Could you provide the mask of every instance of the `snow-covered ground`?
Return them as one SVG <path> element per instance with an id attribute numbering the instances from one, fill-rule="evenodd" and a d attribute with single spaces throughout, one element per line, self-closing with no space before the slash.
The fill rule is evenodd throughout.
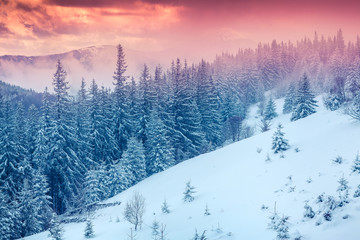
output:
<path id="1" fill-rule="evenodd" d="M 93 240 L 110 240 L 127 239 L 132 225 L 124 220 L 123 213 L 126 201 L 130 199 L 135 191 L 146 197 L 146 210 L 142 229 L 136 232 L 136 240 L 151 239 L 151 226 L 154 219 L 166 225 L 167 239 L 172 240 L 192 239 L 196 229 L 201 234 L 205 229 L 208 240 L 219 239 L 236 239 L 241 240 L 262 239 L 274 239 L 276 235 L 274 231 L 268 229 L 269 218 L 276 202 L 276 209 L 280 216 L 285 215 L 290 216 L 290 233 L 299 232 L 305 239 L 320 240 L 360 240 L 360 198 L 353 198 L 353 194 L 360 182 L 360 174 L 352 173 L 351 168 L 356 155 L 360 148 L 360 122 L 356 122 L 337 111 L 331 112 L 324 109 L 320 101 L 317 113 L 295 122 L 289 122 L 290 115 L 281 115 L 282 100 L 276 100 L 279 117 L 274 119 L 271 130 L 230 145 L 216 151 L 196 157 L 171 168 L 164 172 L 154 175 L 122 193 L 108 200 L 107 202 L 122 201 L 121 205 L 96 211 L 93 220 L 95 235 Z M 303 215 L 306 200 L 315 212 L 319 209 L 314 200 L 322 193 L 338 198 L 338 180 L 343 176 L 349 181 L 350 191 L 350 203 L 341 208 L 334 209 L 333 221 L 323 221 L 318 227 L 314 224 L 323 218 L 320 214 L 309 220 L 304 220 Z M 274 129 L 279 121 L 283 123 L 285 135 L 292 147 L 284 153 L 284 158 L 272 152 L 271 145 Z M 65 231 L 64 240 L 84 239 L 85 223 L 72 223 L 63 225 Z M 182 199 L 185 185 L 190 180 L 195 189 L 194 202 L 184 203 Z M 48 240 L 48 231 L 25 238 L 29 240 Z M 163 214 L 160 209 L 165 198 L 170 207 L 170 214 Z M 255 125 L 260 121 L 254 117 L 255 107 L 248 122 Z M 335 164 L 332 160 L 341 155 L 344 159 L 343 164 Z M 207 204 L 211 215 L 203 215 Z M 266 205 L 269 209 L 261 209 L 262 205 Z M 268 154 L 271 161 L 265 162 Z M 300 151 L 294 151 L 297 147 Z M 342 218 L 349 215 L 346 219 Z"/>

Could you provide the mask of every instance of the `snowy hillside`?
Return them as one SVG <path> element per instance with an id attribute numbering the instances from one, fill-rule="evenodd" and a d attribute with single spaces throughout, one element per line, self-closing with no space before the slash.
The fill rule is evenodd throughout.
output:
<path id="1" fill-rule="evenodd" d="M 321 102 L 318 112 L 306 118 L 293 122 L 289 121 L 290 116 L 280 114 L 273 122 L 271 130 L 233 144 L 218 150 L 186 161 L 161 173 L 152 176 L 120 194 L 108 200 L 107 202 L 122 201 L 121 205 L 98 210 L 93 216 L 93 220 L 95 235 L 93 240 L 104 240 L 127 239 L 132 225 L 123 219 L 124 206 L 136 191 L 146 198 L 146 209 L 142 229 L 136 232 L 136 240 L 151 239 L 152 231 L 151 226 L 154 219 L 166 225 L 167 239 L 172 240 L 192 239 L 196 228 L 199 234 L 206 230 L 207 239 L 248 239 L 274 239 L 277 233 L 267 228 L 276 201 L 276 210 L 279 216 L 289 216 L 291 240 L 301 234 L 303 239 L 320 240 L 335 240 L 339 239 L 358 240 L 360 235 L 360 198 L 352 197 L 360 181 L 360 173 L 353 173 L 351 168 L 356 155 L 360 148 L 360 122 L 356 122 L 337 111 L 331 112 L 323 109 Z M 334 209 L 331 222 L 323 219 L 323 203 L 317 204 L 316 199 L 320 194 L 331 195 L 337 200 L 339 196 L 337 189 L 339 185 L 338 180 L 343 176 L 349 183 L 350 202 L 344 206 Z M 284 153 L 284 159 L 271 150 L 272 136 L 278 121 L 283 122 L 285 135 L 292 147 Z M 64 240 L 84 239 L 85 223 L 64 224 Z M 190 180 L 195 189 L 194 202 L 183 203 L 185 184 Z M 313 219 L 305 219 L 303 215 L 306 201 L 317 214 Z M 25 238 L 29 240 L 41 240 L 50 239 L 47 232 Z M 170 214 L 161 213 L 161 206 L 165 198 L 169 206 Z M 344 160 L 340 165 L 332 161 L 340 155 Z M 282 101 L 276 101 L 278 112 L 282 107 Z M 203 215 L 207 204 L 210 215 Z M 255 118 L 247 123 L 256 125 Z M 271 160 L 266 162 L 267 154 Z"/>

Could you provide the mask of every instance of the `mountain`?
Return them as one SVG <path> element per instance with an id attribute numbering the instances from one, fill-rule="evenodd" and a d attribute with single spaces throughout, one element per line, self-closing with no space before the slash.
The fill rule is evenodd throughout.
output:
<path id="1" fill-rule="evenodd" d="M 26 88 L 30 88 L 39 91 L 43 91 L 46 86 L 50 87 L 52 82 L 52 77 L 55 70 L 56 62 L 59 58 L 62 62 L 67 72 L 67 79 L 70 83 L 73 92 L 78 89 L 80 85 L 82 77 L 89 83 L 94 77 L 99 84 L 108 87 L 112 86 L 112 78 L 115 68 L 117 51 L 115 46 L 105 45 L 107 46 L 94 46 L 59 54 L 48 55 L 44 56 L 19 56 L 5 55 L 0 57 L 0 80 Z M 163 52 L 143 52 L 125 49 L 126 59 L 128 66 L 126 74 L 130 76 L 138 77 L 142 68 L 145 63 L 149 65 L 153 71 L 157 64 L 162 64 L 164 67 L 170 64 L 154 60 L 156 59 L 164 59 L 167 53 Z"/>
<path id="2" fill-rule="evenodd" d="M 267 227 L 275 210 L 279 217 L 288 216 L 290 239 L 329 240 L 357 240 L 360 235 L 360 198 L 353 197 L 360 181 L 360 173 L 352 172 L 353 161 L 359 150 L 360 124 L 338 111 L 333 112 L 323 109 L 320 96 L 318 112 L 306 118 L 293 122 L 289 121 L 290 116 L 281 114 L 273 120 L 273 129 L 209 153 L 185 161 L 165 171 L 152 176 L 105 202 L 109 204 L 119 202 L 120 205 L 104 208 L 93 212 L 94 240 L 104 240 L 127 239 L 132 225 L 124 220 L 123 213 L 127 201 L 137 192 L 144 196 L 146 209 L 142 229 L 136 232 L 136 240 L 151 239 L 152 231 L 151 227 L 154 219 L 166 225 L 166 239 L 172 240 L 193 239 L 195 230 L 201 235 L 205 231 L 206 239 L 247 239 L 252 240 L 275 239 L 276 233 Z M 274 154 L 271 149 L 272 137 L 278 122 L 283 123 L 285 136 L 292 147 L 283 154 Z M 64 240 L 84 239 L 85 222 L 64 224 Z M 349 191 L 349 203 L 339 206 L 340 199 L 339 180 L 343 177 L 348 181 Z M 186 182 L 190 181 L 195 188 L 194 201 L 185 203 L 183 199 Z M 255 128 L 261 119 L 256 118 L 256 106 L 250 110 L 250 116 L 247 122 Z M 304 207 L 306 203 L 311 206 L 315 214 L 314 218 L 304 218 Z M 24 239 L 28 240 L 48 240 L 48 231 Z M 165 198 L 169 206 L 170 214 L 161 213 L 161 206 Z M 284 100 L 277 100 L 276 104 L 280 110 Z M 203 214 L 207 205 L 210 215 Z M 333 160 L 343 158 L 342 164 Z"/>
<path id="3" fill-rule="evenodd" d="M 3 97 L 8 97 L 14 101 L 18 102 L 18 101 L 22 100 L 26 110 L 30 105 L 34 104 L 38 109 L 42 104 L 42 93 L 39 93 L 33 90 L 26 89 L 0 81 L 0 95 Z"/>

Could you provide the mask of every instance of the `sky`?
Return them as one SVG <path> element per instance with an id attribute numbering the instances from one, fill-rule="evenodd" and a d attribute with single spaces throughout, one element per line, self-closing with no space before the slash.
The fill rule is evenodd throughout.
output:
<path id="1" fill-rule="evenodd" d="M 327 0 L 304 0 L 300 1 L 286 0 L 141 0 L 137 1 L 127 0 L 0 0 L 0 55 L 24 55 L 29 56 L 59 53 L 89 46 L 122 44 L 125 48 L 141 51 L 171 51 L 175 52 L 190 51 L 194 54 L 207 56 L 224 51 L 235 51 L 239 48 L 256 47 L 259 42 L 271 42 L 274 38 L 278 41 L 298 40 L 305 36 L 312 37 L 315 31 L 326 36 L 335 35 L 338 29 L 342 28 L 346 40 L 355 40 L 356 36 L 360 31 L 356 26 L 360 21 L 360 1 L 343 0 L 339 1 Z"/>

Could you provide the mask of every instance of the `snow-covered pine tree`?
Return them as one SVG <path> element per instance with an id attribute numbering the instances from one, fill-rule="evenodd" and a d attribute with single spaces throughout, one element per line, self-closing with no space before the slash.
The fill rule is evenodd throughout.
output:
<path id="1" fill-rule="evenodd" d="M 359 152 L 358 152 L 354 160 L 354 163 L 352 167 L 352 172 L 355 172 L 360 174 L 360 157 Z"/>
<path id="2" fill-rule="evenodd" d="M 265 132 L 269 130 L 270 130 L 271 122 L 271 120 L 268 120 L 264 117 L 266 116 L 262 116 L 260 120 L 260 125 L 259 125 L 261 132 Z"/>
<path id="3" fill-rule="evenodd" d="M 201 125 L 204 133 L 206 141 L 211 145 L 209 150 L 212 150 L 218 146 L 222 144 L 221 128 L 221 124 L 220 109 L 219 108 L 220 104 L 218 98 L 218 94 L 214 84 L 212 76 L 209 74 L 208 65 L 203 59 L 198 68 L 197 77 L 197 104 L 199 111 L 201 115 Z"/>
<path id="4" fill-rule="evenodd" d="M 304 214 L 304 218 L 310 219 L 314 218 L 315 214 L 315 213 L 311 207 L 311 206 L 306 203 L 304 207 L 305 210 Z"/>
<path id="5" fill-rule="evenodd" d="M 113 108 L 109 104 L 110 99 L 107 92 L 103 87 L 100 91 L 94 79 L 90 85 L 89 96 L 89 113 L 90 117 L 89 122 L 90 127 L 89 140 L 91 152 L 91 158 L 95 163 L 101 167 L 105 167 L 105 169 L 109 169 L 112 164 L 114 163 L 117 158 L 119 150 L 115 140 L 113 131 L 112 130 L 113 125 L 111 108 Z"/>
<path id="6" fill-rule="evenodd" d="M 195 199 L 194 198 L 193 194 L 195 193 L 194 189 L 196 188 L 191 185 L 191 181 L 189 181 L 186 184 L 186 186 L 185 190 L 183 194 L 184 194 L 183 201 L 186 202 L 191 202 Z"/>
<path id="7" fill-rule="evenodd" d="M 127 140 L 131 132 L 130 129 L 130 118 L 128 114 L 128 109 L 129 107 L 126 100 L 126 95 L 125 82 L 128 77 L 124 75 L 127 67 L 125 59 L 125 55 L 122 46 L 119 44 L 117 47 L 117 60 L 116 67 L 113 78 L 115 87 L 114 92 L 114 97 L 115 103 L 114 110 L 114 114 L 113 118 L 114 124 L 113 128 L 115 141 L 118 147 L 119 151 L 119 157 L 126 149 L 127 144 Z"/>
<path id="8" fill-rule="evenodd" d="M 157 240 L 159 240 L 160 234 L 160 225 L 159 223 L 155 218 L 151 226 L 152 232 L 152 239 Z"/>
<path id="9" fill-rule="evenodd" d="M 141 74 L 140 80 L 140 84 L 139 88 L 140 92 L 140 111 L 139 115 L 140 127 L 139 131 L 137 134 L 140 141 L 141 139 L 142 144 L 145 144 L 148 138 L 147 135 L 146 135 L 151 111 L 153 107 L 154 103 L 151 100 L 150 76 L 149 69 L 146 64 L 144 64 L 144 68 Z"/>
<path id="10" fill-rule="evenodd" d="M 11 205 L 9 203 L 8 196 L 6 196 L 1 190 L 0 192 L 0 239 L 4 240 L 11 239 L 15 234 L 13 233 L 14 229 L 13 217 L 12 213 L 13 209 L 11 209 Z"/>
<path id="11" fill-rule="evenodd" d="M 174 119 L 174 124 L 173 131 L 175 159 L 176 163 L 195 156 L 201 153 L 204 145 L 204 135 L 201 128 L 201 116 L 198 110 L 195 99 L 192 95 L 191 89 L 188 83 L 190 80 L 189 70 L 186 65 L 183 70 L 179 59 L 177 59 L 173 75 L 174 89 L 174 100 L 172 108 Z"/>
<path id="12" fill-rule="evenodd" d="M 90 239 L 88 238 L 93 238 L 94 236 L 93 224 L 91 219 L 89 217 L 86 222 L 86 228 L 85 226 L 84 234 L 85 238 Z"/>
<path id="13" fill-rule="evenodd" d="M 101 186 L 100 181 L 101 183 L 103 177 L 101 173 L 101 170 L 97 169 L 91 169 L 93 170 L 88 170 L 85 176 L 84 196 L 84 200 L 86 205 L 98 202 L 104 199 L 106 195 L 106 193 L 102 192 L 106 189 L 101 189 Z"/>
<path id="14" fill-rule="evenodd" d="M 175 165 L 173 150 L 170 144 L 170 140 L 167 135 L 167 129 L 165 125 L 158 115 L 157 111 L 153 111 L 150 116 L 148 127 L 146 130 L 148 138 L 146 145 L 146 171 L 148 176 L 163 171 L 171 166 Z"/>
<path id="15" fill-rule="evenodd" d="M 276 131 L 273 136 L 272 146 L 272 150 L 273 148 L 275 154 L 280 152 L 281 153 L 284 151 L 288 150 L 290 147 L 290 146 L 287 139 L 284 138 L 284 132 L 282 131 L 283 127 L 280 123 L 279 124 Z"/>
<path id="16" fill-rule="evenodd" d="M 272 98 L 271 96 L 265 108 L 264 114 L 264 118 L 267 120 L 271 120 L 278 116 L 278 114 L 276 112 L 276 105 Z"/>
<path id="17" fill-rule="evenodd" d="M 32 187 L 27 179 L 25 179 L 21 192 L 19 194 L 18 199 L 19 203 L 17 207 L 19 212 L 19 221 L 21 225 L 20 230 L 20 236 L 23 237 L 31 235 L 40 232 L 42 228 L 41 216 L 39 216 L 38 207 L 38 203 Z M 27 171 L 33 172 L 29 165 Z M 33 173 L 30 174 L 33 175 Z"/>
<path id="18" fill-rule="evenodd" d="M 86 84 L 84 78 L 82 78 L 80 90 L 78 92 L 76 100 L 74 103 L 75 109 L 75 123 L 76 121 L 75 130 L 75 134 L 77 141 L 77 147 L 76 151 L 78 154 L 79 160 L 90 169 L 94 168 L 96 163 L 91 158 L 91 147 L 88 136 L 90 132 L 89 123 L 89 118 L 90 118 L 88 109 L 88 94 L 86 88 Z"/>
<path id="19" fill-rule="evenodd" d="M 360 186 L 359 184 L 353 196 L 355 198 L 356 198 L 360 197 Z"/>
<path id="20" fill-rule="evenodd" d="M 169 214 L 170 213 L 169 206 L 166 200 L 164 200 L 163 204 L 161 206 L 161 211 L 165 214 Z"/>
<path id="21" fill-rule="evenodd" d="M 144 148 L 142 143 L 140 139 L 140 143 L 136 137 L 132 137 L 128 140 L 128 144 L 127 149 L 123 154 L 123 157 L 121 161 L 121 163 L 125 170 L 127 174 L 126 178 L 127 178 L 130 185 L 133 185 L 142 180 L 147 176 L 146 171 L 145 157 Z"/>
<path id="22" fill-rule="evenodd" d="M 338 182 L 339 184 L 338 189 L 337 187 L 337 191 L 339 194 L 339 199 L 338 206 L 341 207 L 345 205 L 350 202 L 349 197 L 349 190 L 348 181 L 343 177 L 341 177 Z"/>
<path id="23" fill-rule="evenodd" d="M 277 230 L 276 229 L 277 234 L 276 239 L 279 240 L 283 240 L 290 239 L 289 230 L 289 225 L 288 221 L 289 217 L 287 216 L 282 216 L 279 220 Z"/>
<path id="24" fill-rule="evenodd" d="M 283 108 L 283 113 L 286 114 L 291 113 L 294 107 L 296 99 L 296 87 L 294 82 L 291 82 L 288 89 L 287 93 L 285 97 Z"/>
<path id="25" fill-rule="evenodd" d="M 55 240 L 63 240 L 64 229 L 63 228 L 60 224 L 58 217 L 56 214 L 57 213 L 53 213 L 52 219 L 50 223 L 49 230 L 50 233 L 49 236 L 50 237 Z"/>
<path id="26" fill-rule="evenodd" d="M 210 211 L 208 207 L 208 205 L 206 205 L 204 215 L 206 216 L 211 215 Z"/>
<path id="27" fill-rule="evenodd" d="M 299 119 L 304 118 L 316 112 L 315 107 L 317 107 L 315 97 L 310 88 L 310 83 L 308 78 L 306 74 L 305 73 L 299 83 L 299 87 L 297 92 L 293 110 L 292 112 L 291 121 L 295 121 Z"/>
<path id="28" fill-rule="evenodd" d="M 56 71 L 53 78 L 53 82 L 55 95 L 55 101 L 52 108 L 53 112 L 53 122 L 49 132 L 49 149 L 46 169 L 46 173 L 50 189 L 50 196 L 52 197 L 53 209 L 58 213 L 63 213 L 70 207 L 75 206 L 75 201 L 81 192 L 82 190 L 82 183 L 84 179 L 84 175 L 86 168 L 80 160 L 76 151 L 78 146 L 76 137 L 74 136 L 75 131 L 73 116 L 70 110 L 70 101 L 68 93 L 68 88 L 66 78 L 66 73 L 59 59 L 56 66 Z"/>

